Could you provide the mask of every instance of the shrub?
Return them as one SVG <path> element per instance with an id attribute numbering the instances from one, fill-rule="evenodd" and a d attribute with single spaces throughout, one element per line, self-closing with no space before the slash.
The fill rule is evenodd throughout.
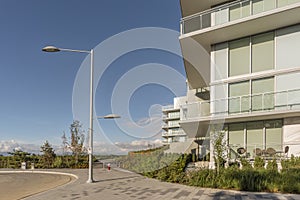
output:
<path id="1" fill-rule="evenodd" d="M 63 161 L 61 157 L 62 156 L 57 156 L 54 161 L 53 166 L 54 164 L 54 168 L 63 168 Z"/>
<path id="2" fill-rule="evenodd" d="M 222 168 L 218 171 L 210 169 L 205 169 L 185 172 L 185 168 L 191 160 L 191 155 L 182 155 L 176 161 L 169 165 L 151 172 L 144 173 L 146 176 L 164 181 L 186 184 L 191 186 L 226 189 L 232 189 L 257 192 L 277 192 L 296 193 L 300 193 L 300 159 L 294 158 L 289 161 L 283 161 L 285 167 L 280 174 L 277 170 L 277 165 L 276 160 L 270 161 L 266 169 L 264 167 L 264 161 L 258 157 L 255 160 L 255 168 L 252 168 L 250 164 L 247 160 L 241 160 L 243 167 L 241 170 L 237 165 L 232 165 L 226 169 Z M 160 158 L 163 160 L 164 156 Z"/>
<path id="3" fill-rule="evenodd" d="M 254 163 L 254 168 L 257 169 L 264 169 L 265 162 L 264 161 L 261 157 L 257 156 L 256 158 L 255 156 Z"/>
<path id="4" fill-rule="evenodd" d="M 280 186 L 281 184 L 280 190 L 281 192 L 294 193 L 300 193 L 300 168 L 292 168 L 288 169 L 282 170 L 281 175 L 281 179 Z"/>
<path id="5" fill-rule="evenodd" d="M 241 159 L 242 168 L 245 169 L 252 169 L 252 167 L 249 161 L 245 159 Z"/>
<path id="6" fill-rule="evenodd" d="M 277 171 L 278 169 L 278 167 L 276 159 L 272 159 L 274 160 L 268 162 L 266 169 L 273 171 Z"/>
<path id="7" fill-rule="evenodd" d="M 164 181 L 178 183 L 185 183 L 186 181 L 185 167 L 186 167 L 189 162 L 191 162 L 191 155 L 182 155 L 176 161 L 160 170 L 157 170 L 157 174 L 153 176 L 157 176 L 158 179 Z"/>
<path id="8" fill-rule="evenodd" d="M 189 176 L 189 183 L 187 183 L 191 186 L 205 187 L 209 187 L 216 188 L 217 184 L 216 185 L 216 180 L 217 174 L 215 170 L 205 169 L 197 171 L 195 171 L 190 173 Z"/>

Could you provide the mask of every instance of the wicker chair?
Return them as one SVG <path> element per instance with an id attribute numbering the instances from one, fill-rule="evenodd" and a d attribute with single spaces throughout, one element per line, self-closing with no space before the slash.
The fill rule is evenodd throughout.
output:
<path id="1" fill-rule="evenodd" d="M 275 156 L 276 152 L 276 150 L 274 148 L 271 147 L 267 148 L 266 153 L 266 154 L 271 157 Z"/>
<path id="2" fill-rule="evenodd" d="M 286 159 L 288 156 L 289 146 L 285 146 L 284 152 Z"/>
<path id="3" fill-rule="evenodd" d="M 246 153 L 246 149 L 242 147 L 241 147 L 237 149 L 238 154 L 242 155 L 242 154 Z"/>
<path id="4" fill-rule="evenodd" d="M 262 151 L 260 148 L 255 148 L 253 151 L 253 153 L 257 156 L 261 156 L 263 152 Z"/>

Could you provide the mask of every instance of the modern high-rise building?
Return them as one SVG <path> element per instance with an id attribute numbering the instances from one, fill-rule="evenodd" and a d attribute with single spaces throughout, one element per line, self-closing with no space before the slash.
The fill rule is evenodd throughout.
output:
<path id="1" fill-rule="evenodd" d="M 186 153 L 188 154 L 190 153 L 195 155 L 199 154 L 199 150 L 201 150 L 195 139 L 196 138 L 188 138 L 187 135 L 180 125 L 180 121 L 182 120 L 182 106 L 186 105 L 187 103 L 187 98 L 188 97 L 184 96 L 182 97 L 178 97 L 174 98 L 174 101 L 173 105 L 163 106 L 162 108 L 163 116 L 163 120 L 164 122 L 162 128 L 163 130 L 162 135 L 163 139 L 163 143 L 164 145 L 168 145 L 169 148 L 164 152 L 166 153 L 177 153 L 182 154 Z"/>
<path id="2" fill-rule="evenodd" d="M 176 142 L 185 142 L 186 140 L 186 134 L 180 126 L 179 124 L 180 118 L 180 105 L 185 103 L 186 99 L 186 97 L 176 97 L 178 98 L 174 98 L 174 102 L 173 105 L 163 106 L 162 108 L 163 116 L 163 120 L 164 122 L 162 128 L 163 129 L 162 136 L 164 138 L 163 143 L 166 144 L 170 144 Z"/>
<path id="3" fill-rule="evenodd" d="M 250 158 L 267 153 L 289 156 L 293 153 L 296 157 L 300 155 L 300 0 L 237 0 L 233 1 L 223 0 L 180 0 L 182 13 L 180 41 L 189 88 L 187 96 L 187 104 L 182 106 L 182 119 L 179 123 L 189 138 L 201 138 L 209 144 L 208 151 L 213 152 L 213 145 L 209 140 L 214 133 L 223 132 L 230 151 L 237 152 L 237 149 L 242 148 L 246 150 L 246 156 Z M 213 166 L 213 156 L 211 152 L 211 166 Z"/>

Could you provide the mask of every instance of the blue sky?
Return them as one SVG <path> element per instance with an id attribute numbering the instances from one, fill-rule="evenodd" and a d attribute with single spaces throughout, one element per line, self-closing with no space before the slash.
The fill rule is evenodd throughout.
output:
<path id="1" fill-rule="evenodd" d="M 51 54 L 40 51 L 45 45 L 56 45 L 63 48 L 90 50 L 103 41 L 121 32 L 136 28 L 149 27 L 160 27 L 179 31 L 180 11 L 179 1 L 173 0 L 91 0 L 84 1 L 80 0 L 53 0 L 49 1 L 29 0 L 25 1 L 11 0 L 2 0 L 0 4 L 0 90 L 1 94 L 0 107 L 0 142 L 4 143 L 13 140 L 23 144 L 33 144 L 40 146 L 46 140 L 55 145 L 60 145 L 63 132 L 69 133 L 69 125 L 73 122 L 72 103 L 72 92 L 77 73 L 83 61 L 89 55 L 63 52 Z M 170 67 L 182 74 L 185 74 L 181 57 L 171 53 L 155 49 L 137 50 L 121 56 L 110 65 L 101 78 L 95 94 L 95 102 L 96 112 L 98 116 L 110 113 L 112 91 L 115 85 L 120 78 L 134 67 L 148 63 L 159 63 Z M 137 89 L 131 97 L 129 109 L 132 119 L 138 123 L 147 123 L 150 107 L 155 104 L 166 105 L 172 103 L 174 95 L 168 88 L 155 84 L 147 84 Z M 99 131 L 95 133 L 95 143 L 111 142 L 128 143 L 140 139 L 136 137 L 130 137 L 123 133 L 114 121 L 100 121 L 100 123 L 105 135 L 109 135 L 108 139 Z M 123 119 L 123 122 L 127 120 L 130 127 L 131 120 Z M 83 128 L 87 131 L 87 124 L 83 124 Z"/>

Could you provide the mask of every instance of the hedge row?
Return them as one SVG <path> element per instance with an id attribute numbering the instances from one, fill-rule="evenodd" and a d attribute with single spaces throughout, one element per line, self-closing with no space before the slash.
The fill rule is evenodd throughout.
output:
<path id="1" fill-rule="evenodd" d="M 264 160 L 257 158 L 254 163 L 254 167 L 251 166 L 250 163 L 245 160 L 241 161 L 244 167 L 241 170 L 237 165 L 233 165 L 227 168 L 223 168 L 218 172 L 215 170 L 209 169 L 205 169 L 194 171 L 186 171 L 185 169 L 187 165 L 192 159 L 192 155 L 178 155 L 174 156 L 170 155 L 164 155 L 163 152 L 157 152 L 150 155 L 133 155 L 125 157 L 125 163 L 124 168 L 138 172 L 140 172 L 147 177 L 154 178 L 164 181 L 183 184 L 192 186 L 214 188 L 240 190 L 244 191 L 267 192 L 298 193 L 300 193 L 300 158 L 293 157 L 289 160 L 285 160 L 281 162 L 282 168 L 281 172 L 278 172 L 276 160 L 270 161 L 266 169 L 264 167 Z M 165 161 L 167 157 L 177 158 L 175 161 L 166 166 L 161 165 Z M 148 169 L 143 171 L 142 169 Z"/>

